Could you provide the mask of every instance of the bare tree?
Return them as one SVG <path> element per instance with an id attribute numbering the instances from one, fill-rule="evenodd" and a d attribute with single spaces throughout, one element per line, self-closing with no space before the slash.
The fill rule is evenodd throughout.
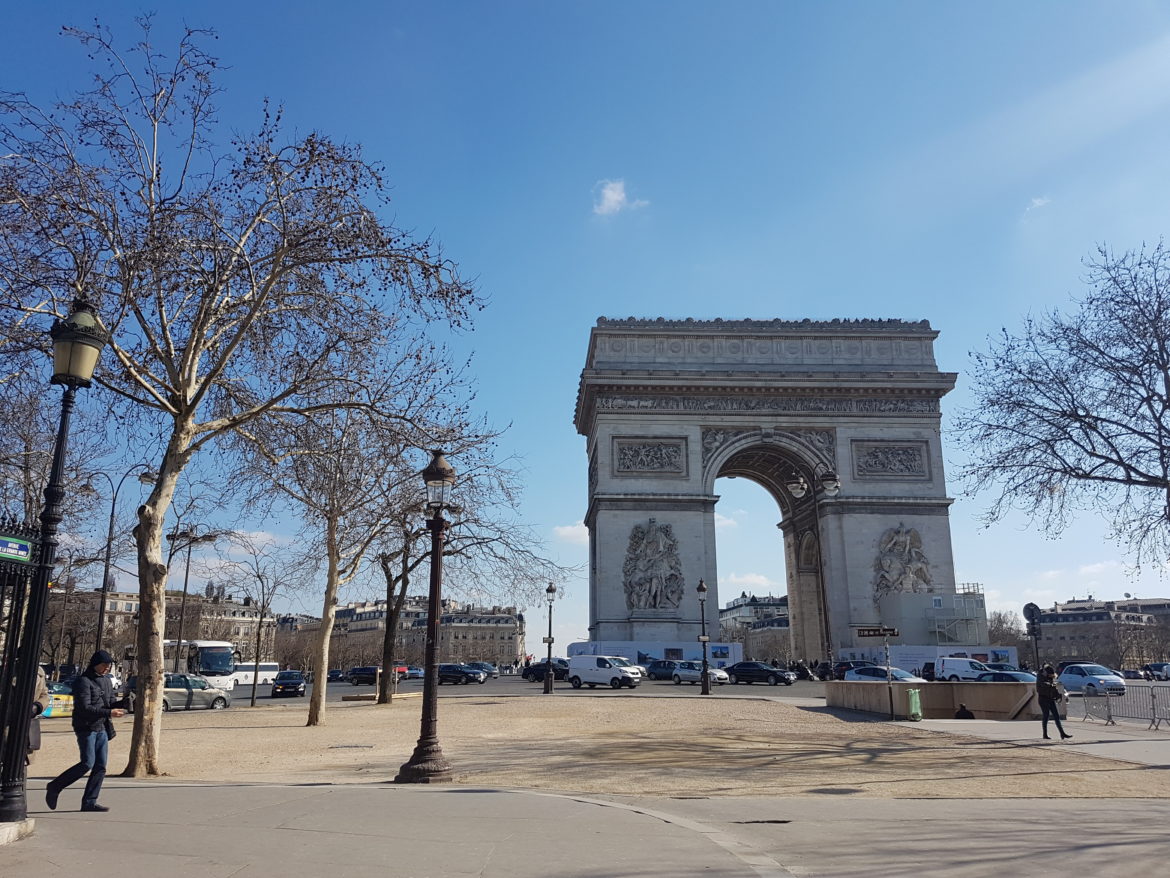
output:
<path id="1" fill-rule="evenodd" d="M 371 358 L 390 335 L 399 340 L 419 323 L 436 319 L 458 326 L 479 303 L 432 240 L 417 240 L 377 215 L 388 199 L 381 171 L 354 146 L 315 132 L 298 138 L 283 134 L 279 112 L 266 110 L 256 133 L 235 135 L 227 148 L 214 142 L 216 60 L 200 47 L 207 32 L 187 30 L 170 59 L 152 45 L 148 18 L 140 41 L 126 54 L 118 51 L 108 30 L 69 30 L 102 66 L 93 89 L 46 112 L 19 94 L 0 95 L 0 224 L 6 239 L 0 254 L 0 300 L 23 315 L 62 315 L 76 295 L 96 302 L 113 336 L 96 378 L 131 425 L 163 440 L 153 493 L 140 510 L 136 531 L 140 588 L 138 656 L 142 697 L 136 714 L 127 776 L 158 775 L 166 566 L 163 562 L 163 522 L 180 475 L 195 457 L 260 416 L 352 404 L 347 390 L 372 373 Z"/>
<path id="2" fill-rule="evenodd" d="M 280 550 L 271 537 L 242 531 L 234 531 L 227 534 L 227 540 L 237 551 L 230 553 L 218 570 L 218 575 L 246 598 L 246 602 L 257 609 L 258 615 L 256 627 L 253 661 L 260 662 L 265 619 L 270 617 L 272 602 L 293 577 L 292 566 L 299 560 Z M 253 674 L 249 706 L 255 707 L 260 673 Z"/>
<path id="3" fill-rule="evenodd" d="M 500 601 L 524 607 L 541 604 L 548 582 L 562 582 L 575 571 L 542 556 L 542 546 L 532 530 L 519 520 L 521 493 L 519 475 L 504 463 L 492 459 L 493 437 L 479 436 L 454 441 L 449 457 L 458 463 L 458 495 L 451 525 L 443 544 L 445 591 L 462 595 L 480 603 Z M 430 563 L 431 535 L 424 526 L 425 492 L 420 477 L 402 479 L 397 490 L 386 499 L 394 525 L 385 529 L 377 559 L 386 583 L 386 623 L 382 653 L 382 667 L 391 667 L 400 656 L 396 655 L 396 638 L 403 608 L 414 570 Z M 394 674 L 381 675 L 377 703 L 392 701 Z"/>
<path id="4" fill-rule="evenodd" d="M 1050 313 L 1027 321 L 1018 335 L 1004 331 L 987 352 L 975 354 L 972 381 L 974 403 L 959 417 L 954 436 L 972 458 L 963 473 L 972 491 L 991 489 L 998 493 L 986 516 L 992 522 L 1014 507 L 1029 513 L 1050 535 L 1062 532 L 1078 507 L 1098 511 L 1111 525 L 1111 536 L 1128 550 L 1136 568 L 1148 561 L 1163 563 L 1170 550 L 1170 255 L 1160 242 L 1156 247 L 1117 255 L 1102 246 L 1087 264 L 1087 291 L 1075 314 Z"/>
<path id="5" fill-rule="evenodd" d="M 1026 634 L 1021 617 L 1014 611 L 995 610 L 988 613 L 988 643 L 994 645 L 1020 647 L 1027 642 Z"/>

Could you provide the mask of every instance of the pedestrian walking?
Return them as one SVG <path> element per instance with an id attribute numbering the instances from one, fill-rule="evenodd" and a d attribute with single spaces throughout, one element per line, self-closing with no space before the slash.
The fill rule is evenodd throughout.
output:
<path id="1" fill-rule="evenodd" d="M 124 710 L 112 707 L 114 700 L 113 689 L 107 674 L 115 659 L 107 652 L 99 649 L 92 657 L 86 671 L 73 685 L 74 708 L 72 722 L 80 753 L 79 762 L 48 783 L 46 790 L 46 803 L 51 810 L 55 810 L 60 792 L 89 773 L 82 799 L 81 811 L 106 812 L 109 808 L 97 802 L 106 772 L 109 740 L 116 735 L 111 719 L 123 716 Z"/>
<path id="2" fill-rule="evenodd" d="M 1050 718 L 1054 721 L 1062 739 L 1067 739 L 1073 737 L 1063 730 L 1059 715 L 1059 703 L 1062 697 L 1060 689 L 1056 681 L 1055 671 L 1051 665 L 1045 665 L 1037 679 L 1036 688 L 1037 697 L 1042 711 L 1042 721 L 1043 739 L 1049 740 L 1048 723 Z"/>

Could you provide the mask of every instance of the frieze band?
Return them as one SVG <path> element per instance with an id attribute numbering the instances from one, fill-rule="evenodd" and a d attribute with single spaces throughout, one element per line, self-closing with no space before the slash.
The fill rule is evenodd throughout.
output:
<path id="1" fill-rule="evenodd" d="M 596 404 L 599 411 L 667 411 L 690 412 L 714 411 L 725 412 L 787 412 L 841 414 L 936 414 L 940 411 L 938 399 L 892 398 L 841 398 L 831 397 L 729 396 L 696 397 L 688 396 L 644 396 L 624 394 L 598 394 Z"/>

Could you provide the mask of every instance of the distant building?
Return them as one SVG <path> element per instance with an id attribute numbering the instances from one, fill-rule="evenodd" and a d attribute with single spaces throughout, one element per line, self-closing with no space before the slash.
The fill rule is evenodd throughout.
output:
<path id="1" fill-rule="evenodd" d="M 1116 668 L 1134 668 L 1165 657 L 1167 634 L 1170 630 L 1170 599 L 1131 599 L 1120 601 L 1096 601 L 1091 596 L 1082 600 L 1074 599 L 1043 610 L 1038 620 L 1040 627 L 1039 649 L 1043 661 L 1078 659 L 1097 662 Z"/>
<path id="2" fill-rule="evenodd" d="M 786 664 L 792 659 L 788 597 L 749 595 L 746 591 L 719 610 L 720 638 L 725 641 L 742 643 L 745 659 L 769 661 L 776 660 Z"/>

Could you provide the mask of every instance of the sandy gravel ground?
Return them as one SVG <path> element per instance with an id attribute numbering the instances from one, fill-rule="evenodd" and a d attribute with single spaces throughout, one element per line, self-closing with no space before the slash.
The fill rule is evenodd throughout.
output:
<path id="1" fill-rule="evenodd" d="M 467 697 L 440 700 L 440 740 L 459 784 L 599 794 L 680 796 L 845 794 L 882 798 L 1170 797 L 1170 775 L 1145 766 L 1081 755 L 1057 745 L 994 742 L 834 714 L 826 709 L 755 699 L 577 697 Z M 366 702 L 329 704 L 324 727 L 305 728 L 307 710 L 304 702 L 165 714 L 162 759 L 168 778 L 197 781 L 366 783 L 390 781 L 411 753 L 418 736 L 421 700 L 414 696 L 383 707 Z M 77 759 L 68 719 L 43 722 L 44 746 L 30 773 L 36 777 L 51 777 Z M 119 773 L 126 764 L 131 719 L 118 720 L 119 734 L 111 745 L 110 775 Z"/>

